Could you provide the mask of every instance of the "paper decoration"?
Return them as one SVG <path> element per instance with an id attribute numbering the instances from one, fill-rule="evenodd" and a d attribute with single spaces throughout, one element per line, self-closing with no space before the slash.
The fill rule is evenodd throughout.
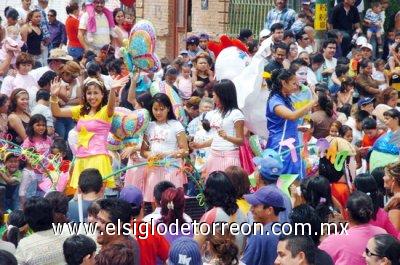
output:
<path id="1" fill-rule="evenodd" d="M 295 139 L 293 138 L 289 138 L 280 142 L 281 147 L 282 146 L 285 146 L 289 148 L 291 155 L 292 160 L 295 164 L 298 160 L 297 153 L 294 145 Z"/>

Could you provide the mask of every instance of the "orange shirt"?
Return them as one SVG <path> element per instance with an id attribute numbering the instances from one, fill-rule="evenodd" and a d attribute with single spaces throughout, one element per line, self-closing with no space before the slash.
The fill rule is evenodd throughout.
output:
<path id="1" fill-rule="evenodd" d="M 365 137 L 363 137 L 361 146 L 364 147 L 372 147 L 375 142 L 383 133 L 384 132 L 378 132 L 378 133 L 375 137 L 371 138 L 366 135 L 363 136 Z"/>

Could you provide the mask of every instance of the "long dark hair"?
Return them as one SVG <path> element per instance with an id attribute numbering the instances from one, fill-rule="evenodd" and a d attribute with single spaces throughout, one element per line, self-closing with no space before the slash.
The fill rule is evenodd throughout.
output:
<path id="1" fill-rule="evenodd" d="M 152 114 L 152 97 L 150 93 L 146 92 L 139 95 L 137 95 L 136 99 L 137 101 L 143 108 L 148 110 L 150 114 L 151 112 Z"/>
<path id="2" fill-rule="evenodd" d="M 10 213 L 8 221 L 8 228 L 6 233 L 4 234 L 3 239 L 14 244 L 16 248 L 17 247 L 20 240 L 23 236 L 21 233 L 19 229 L 23 227 L 25 225 L 27 225 L 27 221 L 24 214 L 22 210 L 14 210 L 14 211 Z"/>
<path id="3" fill-rule="evenodd" d="M 333 101 L 327 94 L 323 93 L 319 93 L 318 98 L 318 104 L 321 109 L 325 112 L 328 117 L 332 117 L 334 112 L 333 111 Z"/>
<path id="4" fill-rule="evenodd" d="M 236 90 L 234 83 L 230 80 L 226 79 L 223 79 L 215 84 L 213 88 L 213 92 L 217 95 L 221 103 L 222 107 L 222 116 L 223 118 L 227 114 L 234 109 L 238 109 L 237 97 Z"/>
<path id="5" fill-rule="evenodd" d="M 89 114 L 91 107 L 87 100 L 86 95 L 89 86 L 95 86 L 99 88 L 103 96 L 100 106 L 98 107 L 96 111 L 99 111 L 102 107 L 107 105 L 108 101 L 108 93 L 106 88 L 104 84 L 101 80 L 96 80 L 98 81 L 90 81 L 85 84 L 84 85 L 82 91 L 83 102 L 83 106 L 81 107 L 80 114 L 82 116 Z"/>
<path id="6" fill-rule="evenodd" d="M 176 117 L 174 113 L 173 108 L 171 101 L 167 95 L 163 93 L 158 93 L 154 95 L 151 102 L 151 112 L 150 112 L 152 120 L 155 121 L 156 121 L 155 117 L 152 110 L 154 103 L 156 103 L 156 102 L 162 105 L 167 108 L 168 108 L 168 111 L 167 120 L 176 120 Z"/>
<path id="7" fill-rule="evenodd" d="M 46 127 L 45 131 L 41 137 L 41 138 L 46 139 L 48 135 L 47 126 L 47 122 L 45 117 L 41 114 L 34 114 L 30 119 L 28 125 L 26 129 L 26 133 L 29 139 L 30 140 L 32 141 L 34 136 L 35 136 L 34 128 L 34 124 L 41 122 L 43 122 L 44 123 Z"/>
<path id="8" fill-rule="evenodd" d="M 125 15 L 124 11 L 120 8 L 115 8 L 113 11 L 113 19 L 116 26 L 117 24 L 115 19 L 116 15 L 120 12 L 123 12 L 124 16 L 125 16 Z"/>
<path id="9" fill-rule="evenodd" d="M 282 81 L 288 81 L 292 78 L 295 77 L 295 73 L 289 70 L 283 69 L 276 69 L 272 71 L 271 79 L 268 83 L 269 88 L 270 87 L 271 92 L 268 100 L 269 100 L 273 97 L 272 96 L 276 94 L 280 95 L 283 99 L 289 101 L 286 103 L 292 104 L 289 98 L 286 98 L 282 93 Z"/>
<path id="10" fill-rule="evenodd" d="M 313 207 L 323 222 L 327 222 L 330 214 L 332 213 L 332 209 L 333 205 L 330 185 L 329 180 L 321 176 L 316 176 L 318 177 L 311 178 L 307 184 L 305 192 L 303 195 L 305 200 L 307 201 L 307 204 Z"/>
<path id="11" fill-rule="evenodd" d="M 237 211 L 238 207 L 236 203 L 236 190 L 226 173 L 221 171 L 215 171 L 210 174 L 205 184 L 205 188 L 204 192 L 205 200 L 209 209 L 216 207 L 220 207 L 224 210 L 227 215 L 233 215 Z"/>
<path id="12" fill-rule="evenodd" d="M 356 189 L 365 193 L 372 199 L 373 207 L 373 214 L 372 218 L 375 220 L 376 219 L 376 215 L 379 209 L 384 207 L 383 194 L 379 191 L 378 186 L 374 178 L 371 174 L 366 173 L 364 174 L 360 174 L 355 177 L 354 182 Z"/>
<path id="13" fill-rule="evenodd" d="M 8 114 L 15 112 L 17 108 L 17 101 L 19 96 L 23 94 L 24 94 L 28 95 L 28 99 L 29 98 L 29 94 L 26 89 L 21 88 L 17 88 L 11 93 L 10 98 L 10 104 L 8 110 Z M 29 116 L 29 115 L 27 112 L 26 114 Z"/>

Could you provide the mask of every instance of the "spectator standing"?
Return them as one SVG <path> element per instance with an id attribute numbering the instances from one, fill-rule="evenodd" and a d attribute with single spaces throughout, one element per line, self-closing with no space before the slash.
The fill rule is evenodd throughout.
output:
<path id="1" fill-rule="evenodd" d="M 269 29 L 271 29 L 271 26 L 276 23 L 279 22 L 283 24 L 285 30 L 289 30 L 294 22 L 296 18 L 296 13 L 293 9 L 287 8 L 287 0 L 275 0 L 275 8 L 269 11 L 265 22 L 264 28 Z"/>
<path id="2" fill-rule="evenodd" d="M 201 49 L 209 55 L 213 61 L 214 63 L 215 61 L 215 53 L 208 49 L 209 35 L 204 33 L 203 33 L 199 35 L 199 45 L 200 49 Z"/>
<path id="3" fill-rule="evenodd" d="M 65 25 L 68 42 L 68 54 L 72 56 L 75 60 L 77 59 L 81 59 L 82 56 L 84 51 L 84 48 L 81 43 L 78 37 L 79 26 L 79 22 L 78 18 L 79 14 L 79 7 L 78 3 L 72 3 L 66 6 L 66 13 L 68 14 L 68 18 L 66 20 Z"/>
<path id="4" fill-rule="evenodd" d="M 331 28 L 340 30 L 343 34 L 342 49 L 343 54 L 347 54 L 351 48 L 350 44 L 351 38 L 355 30 L 357 33 L 361 32 L 360 23 L 360 19 L 358 11 L 356 7 L 354 6 L 355 0 L 345 0 L 341 3 L 340 3 L 333 8 L 331 16 L 329 22 Z"/>
<path id="5" fill-rule="evenodd" d="M 92 8 L 94 8 L 94 12 L 89 12 L 88 7 L 85 13 L 81 17 L 79 21 L 79 25 L 78 38 L 80 42 L 83 46 L 85 50 L 91 50 L 98 53 L 102 47 L 111 43 L 113 33 L 112 33 L 114 26 L 114 21 L 112 17 L 112 13 L 105 6 L 105 0 L 94 0 Z"/>
<path id="6" fill-rule="evenodd" d="M 115 57 L 117 58 L 122 57 L 122 56 L 119 51 L 119 50 L 123 44 L 123 39 L 128 39 L 129 35 L 129 32 L 125 30 L 123 26 L 124 24 L 125 18 L 125 14 L 123 10 L 119 8 L 115 8 L 113 12 L 113 17 L 115 25 L 115 32 L 116 36 L 113 40 L 113 42 L 115 49 Z"/>
<path id="7" fill-rule="evenodd" d="M 48 1 L 50 0 L 38 0 L 38 5 L 35 6 L 35 10 L 39 10 L 41 14 L 40 28 L 43 34 L 42 45 L 43 53 L 42 51 L 40 61 L 43 66 L 47 60 L 50 48 L 50 37 L 49 22 L 47 18 L 46 10 L 48 7 Z"/>
<path id="8" fill-rule="evenodd" d="M 267 37 L 265 41 L 267 43 L 266 46 L 266 55 L 267 57 L 270 56 L 274 46 L 280 42 L 284 41 L 283 40 L 284 34 L 284 27 L 282 23 L 279 22 L 274 24 L 271 27 L 271 36 Z"/>
<path id="9" fill-rule="evenodd" d="M 42 47 L 43 33 L 40 27 L 41 17 L 41 13 L 38 9 L 30 12 L 27 16 L 27 23 L 21 27 L 21 35 L 22 39 L 26 44 L 26 52 L 33 56 L 34 61 L 41 61 Z"/>
<path id="10" fill-rule="evenodd" d="M 48 20 L 50 35 L 50 47 L 49 45 L 50 50 L 55 48 L 62 47 L 62 46 L 67 44 L 67 37 L 66 32 L 65 25 L 57 19 L 57 13 L 54 9 L 50 9 L 48 12 Z"/>
<path id="11" fill-rule="evenodd" d="M 19 17 L 18 23 L 22 26 L 26 23 L 28 13 L 32 10 L 30 9 L 31 5 L 31 0 L 21 0 L 21 7 L 15 9 L 18 11 Z"/>

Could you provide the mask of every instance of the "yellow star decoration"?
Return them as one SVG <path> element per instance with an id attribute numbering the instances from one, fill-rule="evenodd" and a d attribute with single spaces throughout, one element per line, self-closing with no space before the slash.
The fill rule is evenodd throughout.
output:
<path id="1" fill-rule="evenodd" d="M 78 147 L 81 146 L 86 147 L 84 148 L 88 149 L 90 139 L 94 136 L 94 133 L 92 132 L 88 132 L 86 128 L 84 127 L 82 127 L 78 134 Z"/>

